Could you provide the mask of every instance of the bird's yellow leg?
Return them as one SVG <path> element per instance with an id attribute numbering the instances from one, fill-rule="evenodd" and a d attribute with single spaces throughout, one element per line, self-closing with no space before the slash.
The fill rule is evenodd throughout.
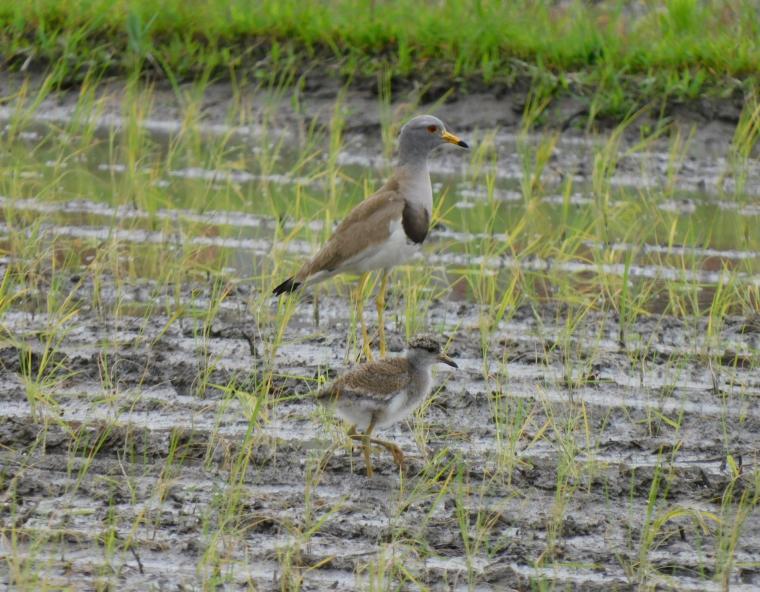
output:
<path id="1" fill-rule="evenodd" d="M 357 295 L 357 313 L 360 319 L 363 344 L 362 346 L 365 357 L 367 361 L 373 361 L 370 340 L 364 316 L 364 303 L 365 293 L 370 277 L 370 273 L 363 273 L 358 284 Z"/>
<path id="2" fill-rule="evenodd" d="M 376 299 L 376 303 L 378 319 L 378 324 L 380 357 L 384 358 L 386 354 L 385 327 L 384 322 L 385 298 L 387 289 L 388 275 L 387 269 L 383 269 L 381 273 L 381 282 Z"/>
<path id="3" fill-rule="evenodd" d="M 385 448 L 392 456 L 396 464 L 400 469 L 404 469 L 404 455 L 400 447 L 391 442 L 375 438 L 368 437 L 367 433 L 361 434 L 349 432 L 348 434 L 349 438 L 361 441 L 366 466 L 368 467 L 368 476 L 372 476 L 373 472 L 369 458 L 370 444 L 376 444 Z"/>
<path id="4" fill-rule="evenodd" d="M 347 436 L 348 436 L 351 441 L 352 439 L 351 446 L 352 451 L 353 453 L 354 445 L 353 440 L 357 439 L 358 433 L 355 425 L 351 425 L 348 430 L 347 432 Z"/>
<path id="5" fill-rule="evenodd" d="M 393 457 L 394 461 L 401 470 L 404 466 L 404 455 L 401 449 L 394 443 L 379 439 L 375 438 L 370 438 L 370 442 L 381 446 L 385 448 Z"/>
<path id="6" fill-rule="evenodd" d="M 368 435 L 365 434 L 362 439 L 363 445 L 363 453 L 368 477 L 373 477 L 373 470 L 371 462 L 370 451 L 371 453 L 370 442 L 371 440 Z"/>
<path id="7" fill-rule="evenodd" d="M 397 466 L 403 470 L 404 466 L 404 455 L 399 446 L 391 442 L 376 438 L 372 438 L 371 434 L 375 424 L 375 419 L 373 418 L 368 428 L 363 435 L 356 432 L 355 426 L 351 426 L 348 432 L 349 438 L 361 441 L 368 475 L 370 478 L 373 474 L 370 457 L 370 444 L 376 444 L 385 448 L 392 456 Z"/>
<path id="8" fill-rule="evenodd" d="M 370 444 L 374 439 L 370 437 L 375 424 L 375 418 L 373 416 L 367 429 L 363 434 L 357 434 L 354 430 L 350 430 L 348 434 L 350 438 L 361 440 L 367 473 L 368 478 L 373 476 L 373 472 L 370 455 L 371 449 Z"/>

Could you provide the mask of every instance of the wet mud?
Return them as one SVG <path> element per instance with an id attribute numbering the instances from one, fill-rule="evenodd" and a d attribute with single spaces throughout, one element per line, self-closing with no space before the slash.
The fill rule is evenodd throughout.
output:
<path id="1" fill-rule="evenodd" d="M 19 231 L 20 218 L 69 263 L 74 251 L 83 269 L 66 274 L 33 264 L 28 284 L 0 304 L 0 582 L 45 582 L 49 589 L 220 589 L 293 590 L 419 589 L 446 590 L 756 590 L 760 585 L 760 515 L 757 511 L 760 416 L 760 317 L 724 316 L 718 328 L 704 319 L 673 318 L 654 308 L 631 318 L 549 304 L 519 307 L 498 321 L 454 287 L 426 305 L 426 325 L 447 335 L 460 371 L 438 370 L 439 389 L 417 417 L 381 432 L 405 451 L 408 463 L 403 475 L 381 450 L 372 455 L 376 476 L 367 479 L 361 454 L 351 449 L 343 427 L 314 405 L 313 396 L 322 383 L 353 363 L 358 335 L 350 320 L 352 305 L 339 287 L 301 298 L 280 339 L 276 301 L 264 293 L 261 262 L 276 253 L 298 256 L 314 251 L 307 239 L 272 244 L 276 228 L 291 230 L 299 223 L 253 212 L 158 208 L 151 212 L 86 195 L 54 202 L 30 196 L 0 196 L 0 242 Z M 649 190 L 675 188 L 657 207 L 664 213 L 708 218 L 723 213 L 745 229 L 757 226 L 760 171 L 755 165 L 739 175 L 726 155 L 739 112 L 672 113 L 673 129 L 643 152 L 622 155 L 609 179 L 612 186 Z M 432 231 L 430 261 L 450 285 L 449 270 L 473 265 L 489 271 L 539 272 L 682 280 L 694 288 L 696 303 L 707 306 L 717 285 L 756 291 L 760 261 L 755 240 L 726 242 L 725 247 L 586 241 L 581 254 L 631 252 L 631 266 L 593 258 L 473 257 L 455 247 L 483 239 L 476 230 L 439 227 Z M 492 145 L 498 183 L 492 195 L 463 182 L 455 189 L 459 209 L 523 202 L 516 185 L 525 175 L 519 152 L 519 98 L 478 96 L 445 103 L 438 114 Z M 115 265 L 136 268 L 135 252 L 157 245 L 201 250 L 228 250 L 231 268 L 212 279 L 181 283 L 182 287 L 88 271 L 97 243 L 133 245 Z M 231 129 L 225 118 L 231 108 L 229 87 L 211 85 L 203 104 L 203 133 L 236 135 L 254 145 L 266 113 L 273 114 L 266 133 L 296 137 L 314 121 L 327 125 L 338 89 L 315 89 L 297 113 L 284 98 L 250 95 L 251 121 Z M 580 185 L 590 182 L 595 151 L 608 140 L 566 128 L 541 179 L 551 188 L 538 199 L 550 206 L 582 207 L 594 198 L 583 189 L 561 193 L 569 177 Z M 378 155 L 380 119 L 376 95 L 349 93 L 345 148 L 337 157 L 341 166 L 381 170 L 389 164 Z M 243 185 L 262 181 L 255 171 L 178 166 L 156 183 L 198 180 Z M 147 130 L 164 136 L 180 129 L 181 114 L 170 90 L 158 88 Z M 43 103 L 34 118 L 37 126 L 69 121 L 76 108 L 75 94 L 63 93 Z M 387 330 L 391 353 L 403 350 L 405 294 L 393 292 Z M 102 88 L 111 99 L 100 115 L 103 129 L 122 126 L 119 82 Z M 440 154 L 432 163 L 435 183 L 463 172 L 461 158 Z M 668 147 L 678 133 L 694 134 L 676 172 Z M 84 163 L 87 174 L 120 175 L 125 165 L 105 160 Z M 294 187 L 316 182 L 273 172 L 265 181 Z M 646 118 L 626 131 L 620 151 L 639 140 Z M 34 144 L 47 132 L 31 126 L 20 138 Z M 0 259 L 0 275 L 17 262 L 10 256 Z M 45 179 L 44 166 L 22 172 Z M 738 183 L 747 199 L 731 199 Z M 375 326 L 374 306 L 367 306 L 368 323 Z M 0 105 L 0 119 L 12 116 L 11 109 Z M 540 130 L 529 142 L 545 141 Z"/>
<path id="2" fill-rule="evenodd" d="M 653 316 L 640 318 L 620 343 L 617 319 L 589 315 L 570 339 L 562 338 L 565 310 L 521 308 L 495 328 L 486 347 L 476 338 L 480 312 L 474 304 L 437 300 L 431 308 L 431 324 L 452 327 L 450 352 L 461 371 L 437 373 L 441 387 L 414 424 L 406 422 L 382 432 L 406 450 L 408 465 L 401 476 L 389 457 L 374 453 L 375 478 L 367 479 L 360 454 L 352 452 L 340 427 L 318 410 L 312 399 L 318 383 L 346 366 L 349 303 L 337 296 L 321 299 L 319 328 L 314 325 L 311 302 L 300 302 L 280 347 L 271 353 L 272 330 L 251 313 L 256 285 L 233 285 L 217 317 L 205 328 L 198 320 L 128 314 L 131 306 L 176 307 L 176 293 L 150 282 L 118 288 L 72 277 L 77 312 L 58 328 L 64 336 L 49 355 L 50 317 L 34 308 L 34 293 L 23 294 L 3 319 L 4 330 L 14 338 L 0 349 L 2 370 L 0 448 L 3 485 L 0 514 L 5 531 L 15 526 L 14 554 L 33 558 L 35 569 L 53 585 L 128 590 L 194 588 L 214 578 L 224 588 L 352 590 L 373 578 L 369 563 L 393 565 L 398 556 L 410 577 L 431 589 L 524 590 L 541 582 L 553 589 L 634 590 L 644 583 L 657 589 L 717 590 L 719 525 L 695 523 L 687 511 L 732 512 L 725 493 L 755 495 L 760 424 L 760 331 L 751 319 L 727 318 L 718 340 L 708 339 L 705 324 Z M 760 515 L 748 515 L 736 543 L 731 590 L 753 590 L 760 584 Z M 202 307 L 210 287 L 202 284 L 180 296 L 184 305 Z M 31 403 L 31 377 L 49 393 L 50 404 Z M 652 517 L 676 508 L 685 510 L 652 532 Z M 740 464 L 738 477 L 726 463 L 728 455 Z M 640 553 L 648 532 L 654 539 L 643 558 Z M 241 473 L 240 454 L 248 455 Z"/>
<path id="3" fill-rule="evenodd" d="M 521 134 L 528 91 L 520 86 L 507 93 L 491 91 L 445 94 L 445 99 L 414 88 L 397 90 L 391 103 L 383 104 L 375 87 L 346 87 L 328 77 L 311 80 L 308 88 L 297 90 L 267 90 L 253 85 L 232 88 L 228 82 L 214 82 L 205 87 L 199 101 L 197 129 L 204 133 L 255 137 L 264 131 L 271 136 L 283 135 L 291 141 L 302 141 L 312 127 L 330 129 L 337 107 L 343 120 L 339 128 L 350 140 L 348 161 L 343 154 L 343 164 L 358 158 L 361 165 L 377 166 L 380 129 L 383 125 L 397 124 L 417 113 L 432 111 L 454 128 L 478 141 L 487 138 L 498 155 L 500 167 L 508 177 L 521 172 L 520 158 L 515 153 L 515 139 Z M 643 181 L 656 188 L 665 181 L 688 190 L 722 194 L 735 190 L 737 170 L 727 160 L 744 105 L 741 96 L 670 105 L 667 109 L 643 109 L 624 126 L 615 149 L 620 152 L 614 183 L 638 187 Z M 556 101 L 537 120 L 532 131 L 547 136 L 558 133 L 560 140 L 544 180 L 564 180 L 568 174 L 583 180 L 592 174 L 588 151 L 609 141 L 609 134 L 620 122 L 600 120 L 588 122 L 588 98 L 568 97 Z M 185 124 L 186 100 L 178 100 L 176 90 L 167 83 L 152 83 L 150 104 L 145 104 L 144 128 L 159 135 L 177 133 Z M 124 127 L 130 104 L 124 100 L 135 95 L 126 91 L 124 80 L 105 80 L 96 90 L 97 111 L 91 115 L 103 129 Z M 64 123 L 82 117 L 79 89 L 62 89 L 45 98 L 35 110 L 33 120 L 48 123 Z M 28 93 L 42 85 L 43 80 L 7 73 L 0 77 L 0 96 L 14 96 L 23 85 Z M 438 159 L 440 170 L 451 172 L 461 160 L 454 157 L 445 162 Z M 0 105 L 0 121 L 14 115 L 14 105 Z M 757 184 L 748 178 L 741 181 L 741 190 L 754 192 Z M 684 153 L 675 172 L 671 161 L 674 148 Z M 193 97 L 193 83 L 181 84 L 179 92 Z M 639 145 L 647 137 L 646 148 L 628 156 L 625 151 Z"/>

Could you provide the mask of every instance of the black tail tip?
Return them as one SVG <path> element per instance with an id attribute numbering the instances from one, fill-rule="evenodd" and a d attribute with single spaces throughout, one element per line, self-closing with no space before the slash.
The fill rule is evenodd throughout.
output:
<path id="1" fill-rule="evenodd" d="M 290 293 L 296 290 L 302 283 L 295 281 L 293 277 L 286 280 L 276 287 L 275 287 L 273 291 L 273 295 L 277 296 L 286 293 Z"/>

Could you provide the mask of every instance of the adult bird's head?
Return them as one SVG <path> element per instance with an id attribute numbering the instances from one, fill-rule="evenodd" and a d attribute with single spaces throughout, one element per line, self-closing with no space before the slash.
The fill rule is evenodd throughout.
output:
<path id="1" fill-rule="evenodd" d="M 430 151 L 438 146 L 449 143 L 468 149 L 469 145 L 454 134 L 447 131 L 443 122 L 435 116 L 429 115 L 420 115 L 412 119 L 402 127 L 399 139 L 399 150 L 400 160 L 402 164 L 416 161 L 425 160 Z"/>

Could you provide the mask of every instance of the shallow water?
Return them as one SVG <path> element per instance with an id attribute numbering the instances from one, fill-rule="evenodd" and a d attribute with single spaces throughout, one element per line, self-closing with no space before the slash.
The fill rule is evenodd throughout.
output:
<path id="1" fill-rule="evenodd" d="M 284 398 L 255 426 L 260 440 L 242 486 L 247 500 L 241 515 L 250 528 L 234 535 L 238 543 L 222 553 L 231 570 L 227 585 L 269 581 L 279 564 L 275 550 L 300 548 L 305 566 L 325 561 L 323 567 L 303 573 L 307 586 L 351 590 L 364 579 L 355 569 L 389 547 L 383 542 L 396 528 L 410 529 L 432 546 L 432 556 L 409 558 L 405 564 L 426 582 L 478 583 L 478 589 L 496 590 L 540 580 L 590 589 L 634 589 L 620 560 L 637 558 L 638 542 L 630 534 L 643 528 L 652 475 L 665 469 L 669 493 L 662 508 L 683 506 L 708 512 L 719 512 L 719 494 L 731 478 L 724 461 L 727 450 L 741 461 L 748 487 L 757 468 L 756 432 L 759 428 L 760 368 L 720 367 L 719 395 L 700 360 L 707 343 L 691 342 L 688 323 L 669 322 L 658 351 L 648 352 L 643 372 L 630 366 L 631 354 L 611 340 L 583 340 L 600 319 L 592 315 L 577 333 L 576 354 L 595 360 L 595 380 L 572 390 L 564 384 L 563 354 L 552 346 L 563 327 L 541 322 L 523 309 L 492 335 L 491 378 L 484 381 L 478 343 L 468 337 L 478 326 L 475 306 L 442 302 L 435 314 L 457 317 L 460 327 L 449 348 L 463 370 L 438 372 L 442 387 L 420 422 L 429 431 L 422 448 L 408 424 L 393 426 L 382 433 L 406 450 L 409 474 L 401 484 L 389 458 L 376 454 L 377 478 L 366 480 L 358 455 L 330 448 L 338 430 L 324 425 L 302 379 L 344 364 L 346 301 L 338 298 L 324 304 L 325 329 L 316 333 L 307 318 L 294 319 L 287 339 L 275 354 L 275 389 Z M 243 329 L 254 325 L 243 295 L 231 295 L 209 338 L 198 337 L 192 324 L 168 324 L 169 316 L 102 318 L 94 308 L 84 308 L 66 324 L 66 336 L 56 351 L 77 374 L 55 388 L 56 407 L 31 407 L 26 398 L 17 349 L 6 345 L 1 351 L 4 364 L 2 462 L 6 470 L 15 470 L 29 510 L 18 518 L 29 532 L 49 532 L 51 542 L 28 551 L 51 575 L 64 580 L 72 572 L 86 579 L 107 564 L 119 565 L 127 588 L 197 582 L 196 566 L 210 543 L 202 524 L 219 516 L 218 494 L 228 489 L 227 466 L 249 429 L 250 394 L 231 398 L 215 386 L 197 393 L 198 364 L 212 363 L 211 383 L 219 386 L 246 379 L 265 360 L 253 355 Z M 557 429 L 582 411 L 593 430 L 590 447 L 583 432 L 577 432 L 575 462 L 589 474 L 566 503 L 561 552 L 547 567 L 532 562 L 545 551 L 556 495 L 560 432 L 538 440 L 533 437 L 550 418 Z M 714 583 L 697 574 L 711 565 L 699 552 L 712 538 L 694 531 L 687 520 L 685 541 L 660 545 L 649 554 L 659 573 L 682 589 L 713 589 Z M 438 455 L 465 468 L 467 479 L 466 495 L 446 494 L 440 505 L 421 499 L 399 514 L 393 500 L 398 491 L 423 486 L 418 473 Z M 500 517 L 488 534 L 488 547 L 468 557 L 462 546 L 453 506 L 462 502 L 470 513 Z M 744 526 L 735 557 L 744 566 L 731 582 L 738 590 L 752 589 L 759 575 L 753 559 L 760 550 L 756 512 Z M 39 336 L 52 321 L 46 314 L 14 311 L 4 316 L 5 328 L 40 354 Z M 134 537 L 137 557 L 122 547 L 108 557 L 94 551 L 106 516 L 121 537 Z M 723 346 L 756 353 L 759 334 L 741 332 L 741 319 L 727 319 Z M 69 430 L 103 439 L 82 478 L 78 476 L 86 458 L 72 452 Z M 305 544 L 292 531 L 305 527 L 307 498 L 326 525 Z M 501 422 L 515 418 L 521 405 L 527 415 L 523 434 L 512 446 Z M 327 455 L 325 472 L 311 494 L 304 489 L 315 462 Z M 103 388 L 99 359 L 108 359 L 109 388 Z M 181 460 L 167 464 L 166 452 L 177 441 Z M 657 331 L 655 320 L 636 325 L 643 334 Z M 92 286 L 86 283 L 78 292 L 84 303 L 90 300 Z M 38 427 L 45 435 L 45 453 L 35 447 Z M 101 289 L 101 294 L 130 299 L 114 289 Z M 680 418 L 677 429 L 657 418 Z M 151 288 L 145 285 L 125 293 L 136 295 Z M 189 291 L 180 295 L 182 304 L 194 297 Z M 158 287 L 159 300 L 172 296 Z"/>
<path id="2" fill-rule="evenodd" d="M 593 195 L 588 163 L 599 141 L 562 140 L 537 198 L 525 199 L 519 188 L 524 175 L 515 136 L 498 137 L 490 171 L 492 191 L 465 153 L 440 153 L 430 161 L 441 213 L 422 267 L 420 261 L 399 272 L 429 283 L 418 321 L 407 319 L 405 278 L 394 284 L 387 319 L 391 351 L 400 351 L 408 322 L 448 334 L 460 372 L 441 370 L 432 402 L 416 420 L 383 431 L 407 453 L 407 474 L 401 477 L 388 457 L 375 453 L 376 478 L 365 478 L 363 462 L 311 400 L 315 388 L 348 365 L 357 352 L 347 287 L 339 281 L 297 302 L 281 343 L 276 338 L 276 302 L 266 294 L 275 257 L 278 278 L 314 249 L 330 226 L 379 181 L 389 164 L 373 156 L 380 147 L 359 135 L 347 136 L 334 178 L 322 155 L 292 172 L 297 156 L 286 151 L 267 171 L 257 156 L 265 149 L 259 127 L 236 128 L 222 151 L 215 139 L 232 131 L 220 125 L 202 130 L 197 150 L 169 153 L 179 122 L 146 122 L 148 150 L 141 160 L 127 166 L 118 136 L 99 130 L 91 149 L 68 149 L 59 127 L 66 122 L 51 114 L 0 152 L 0 197 L 2 266 L 28 264 L 29 275 L 2 307 L 0 469 L 12 478 L 0 502 L 0 515 L 18 540 L 0 539 L 3 556 L 24 559 L 52 587 L 76 584 L 134 590 L 217 584 L 228 589 L 279 587 L 291 576 L 307 590 L 350 590 L 411 577 L 435 590 L 568 589 L 720 589 L 718 551 L 728 535 L 708 516 L 732 516 L 738 502 L 720 505 L 726 490 L 757 492 L 760 418 L 760 324 L 725 310 L 718 331 L 704 318 L 638 313 L 627 328 L 602 296 L 568 328 L 568 295 L 599 292 L 605 277 L 623 279 L 631 285 L 697 292 L 696 302 L 709 306 L 719 289 L 756 290 L 760 282 L 760 214 L 750 194 L 730 195 L 718 186 L 726 161 L 688 161 L 673 181 L 665 153 L 623 158 L 611 180 L 607 228 L 598 227 L 600 200 Z M 493 321 L 491 308 L 461 279 L 487 274 L 503 286 L 517 272 L 544 284 L 545 293 Z M 729 583 L 733 591 L 760 586 L 760 518 L 755 510 L 740 525 Z M 683 508 L 705 515 L 706 526 L 682 513 L 660 523 L 650 548 L 640 551 L 656 517 Z M 649 311 L 665 310 L 655 291 L 641 303 Z M 101 268 L 93 265 L 107 248 L 115 253 Z M 248 453 L 244 474 L 235 474 L 236 459 Z M 10 561 L 0 566 L 0 578 L 11 579 Z M 726 464 L 729 454 L 742 471 L 737 477 Z M 374 306 L 367 306 L 367 320 L 375 326 Z"/>
<path id="3" fill-rule="evenodd" d="M 470 166 L 470 154 L 452 149 L 430 157 L 438 220 L 429 243 L 433 262 L 443 268 L 481 267 L 497 269 L 551 270 L 577 277 L 590 272 L 636 277 L 672 280 L 704 285 L 735 280 L 755 286 L 760 268 L 760 214 L 751 192 L 759 186 L 760 168 L 750 162 L 744 169 L 748 178 L 742 194 L 725 193 L 734 169 L 721 159 L 675 161 L 667 153 L 645 152 L 620 157 L 601 197 L 593 191 L 593 161 L 600 147 L 594 141 L 560 140 L 542 176 L 540 193 L 527 199 L 520 188 L 531 149 L 541 138 L 522 139 L 505 134 L 494 139 L 490 157 L 475 156 L 475 164 Z M 69 144 L 76 145 L 76 135 L 64 142 L 42 124 L 15 140 L 0 158 L 0 166 L 18 172 L 13 183 L 7 183 L 0 202 L 7 216 L 14 210 L 25 224 L 41 223 L 45 232 L 76 239 L 182 244 L 220 248 L 217 258 L 229 261 L 239 276 L 255 275 L 263 271 L 257 260 L 274 250 L 295 263 L 302 254 L 312 252 L 324 236 L 325 206 L 338 218 L 381 182 L 391 163 L 371 155 L 382 147 L 363 136 L 345 136 L 343 149 L 334 156 L 340 173 L 324 175 L 325 155 L 305 144 L 310 160 L 304 164 L 290 142 L 281 147 L 275 130 L 262 137 L 260 129 L 240 128 L 220 145 L 221 128 L 205 129 L 210 146 L 205 151 L 202 139 L 196 148 L 172 151 L 173 136 L 158 136 L 145 144 L 150 154 L 131 166 L 121 160 L 120 134 L 109 136 L 103 131 L 76 157 L 61 158 Z M 542 236 L 567 237 L 554 265 L 540 249 L 531 256 Z M 273 163 L 261 161 L 259 153 L 269 147 L 277 153 Z M 604 228 L 599 227 L 600 211 L 606 211 Z M 281 240 L 295 231 L 295 240 Z M 115 225 L 119 234 L 109 235 Z"/>

